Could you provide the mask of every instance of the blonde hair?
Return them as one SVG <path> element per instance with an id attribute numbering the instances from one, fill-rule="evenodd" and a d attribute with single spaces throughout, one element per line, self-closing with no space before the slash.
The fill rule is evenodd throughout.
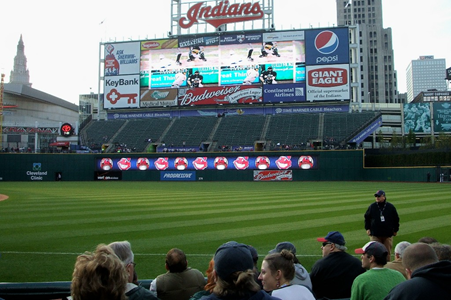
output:
<path id="1" fill-rule="evenodd" d="M 126 300 L 125 291 L 127 282 L 128 274 L 123 263 L 109 246 L 103 244 L 99 244 L 93 253 L 87 252 L 77 257 L 74 270 L 72 277 L 71 294 L 73 300 Z"/>

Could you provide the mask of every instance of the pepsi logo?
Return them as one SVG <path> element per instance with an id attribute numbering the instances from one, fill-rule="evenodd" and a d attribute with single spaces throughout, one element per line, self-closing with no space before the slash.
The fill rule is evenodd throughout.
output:
<path id="1" fill-rule="evenodd" d="M 316 36 L 315 41 L 315 47 L 320 54 L 328 55 L 336 51 L 339 45 L 339 39 L 337 35 L 334 32 L 326 30 L 321 32 Z"/>

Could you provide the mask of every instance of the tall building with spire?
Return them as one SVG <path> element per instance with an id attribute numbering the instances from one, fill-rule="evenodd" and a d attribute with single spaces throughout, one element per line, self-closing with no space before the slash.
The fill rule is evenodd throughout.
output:
<path id="1" fill-rule="evenodd" d="M 13 71 L 11 71 L 10 76 L 10 83 L 20 84 L 25 85 L 31 87 L 29 72 L 27 68 L 27 59 L 24 52 L 24 44 L 22 39 L 22 35 L 21 34 L 17 47 L 17 51 L 16 55 L 14 59 L 14 64 Z"/>
<path id="2" fill-rule="evenodd" d="M 336 0 L 337 14 L 337 24 L 340 26 L 356 26 L 359 32 L 360 64 L 360 78 L 354 81 L 360 82 L 360 95 L 362 103 L 399 103 L 397 87 L 397 75 L 394 64 L 394 59 L 391 28 L 383 28 L 382 0 Z"/>

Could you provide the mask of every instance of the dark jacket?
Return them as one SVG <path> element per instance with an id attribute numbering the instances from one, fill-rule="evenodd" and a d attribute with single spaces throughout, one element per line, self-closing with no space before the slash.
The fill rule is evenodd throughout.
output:
<path id="1" fill-rule="evenodd" d="M 430 299 L 451 299 L 451 261 L 439 261 L 439 262 L 424 266 L 414 271 L 410 280 L 408 280 L 394 287 L 384 300 L 412 300 L 419 299 L 417 300 Z"/>
<path id="2" fill-rule="evenodd" d="M 141 286 L 138 286 L 134 288 L 126 293 L 126 295 L 128 298 L 128 300 L 159 300 L 156 296 L 147 289 Z"/>
<path id="3" fill-rule="evenodd" d="M 365 229 L 371 231 L 372 236 L 386 237 L 390 237 L 399 230 L 399 217 L 396 209 L 390 202 L 384 201 L 383 203 L 379 203 L 375 202 L 370 205 L 364 215 L 365 223 Z M 384 221 L 382 221 L 381 214 L 383 217 Z"/>
<path id="4" fill-rule="evenodd" d="M 313 266 L 310 275 L 314 294 L 317 299 L 325 297 L 332 299 L 345 298 L 349 298 L 351 295 L 351 289 L 354 279 L 359 275 L 365 272 L 365 268 L 363 270 L 361 261 L 355 257 L 345 252 L 331 252 L 330 254 L 316 262 Z"/>

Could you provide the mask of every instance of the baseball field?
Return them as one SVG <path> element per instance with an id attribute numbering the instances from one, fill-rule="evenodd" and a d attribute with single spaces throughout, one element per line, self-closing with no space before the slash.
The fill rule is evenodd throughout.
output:
<path id="1" fill-rule="evenodd" d="M 217 247 L 223 243 L 232 240 L 252 245 L 258 250 L 261 259 L 280 241 L 291 241 L 297 248 L 297 256 L 309 272 L 313 263 L 321 257 L 320 243 L 315 238 L 325 236 L 327 232 L 337 230 L 343 233 L 349 253 L 354 254 L 354 249 L 363 246 L 368 240 L 363 225 L 363 213 L 374 200 L 373 194 L 379 189 L 385 190 L 388 201 L 396 205 L 401 221 L 400 231 L 394 242 L 406 241 L 415 242 L 423 236 L 431 236 L 443 243 L 451 244 L 451 185 L 444 183 L 347 182 L 0 182 L 0 229 L 0 282 L 25 282 L 70 281 L 76 256 L 86 251 L 93 251 L 97 244 L 123 240 L 130 241 L 135 254 L 135 261 L 139 279 L 151 279 L 164 272 L 165 255 L 169 249 L 176 247 L 186 251 L 189 265 L 204 272 Z"/>

